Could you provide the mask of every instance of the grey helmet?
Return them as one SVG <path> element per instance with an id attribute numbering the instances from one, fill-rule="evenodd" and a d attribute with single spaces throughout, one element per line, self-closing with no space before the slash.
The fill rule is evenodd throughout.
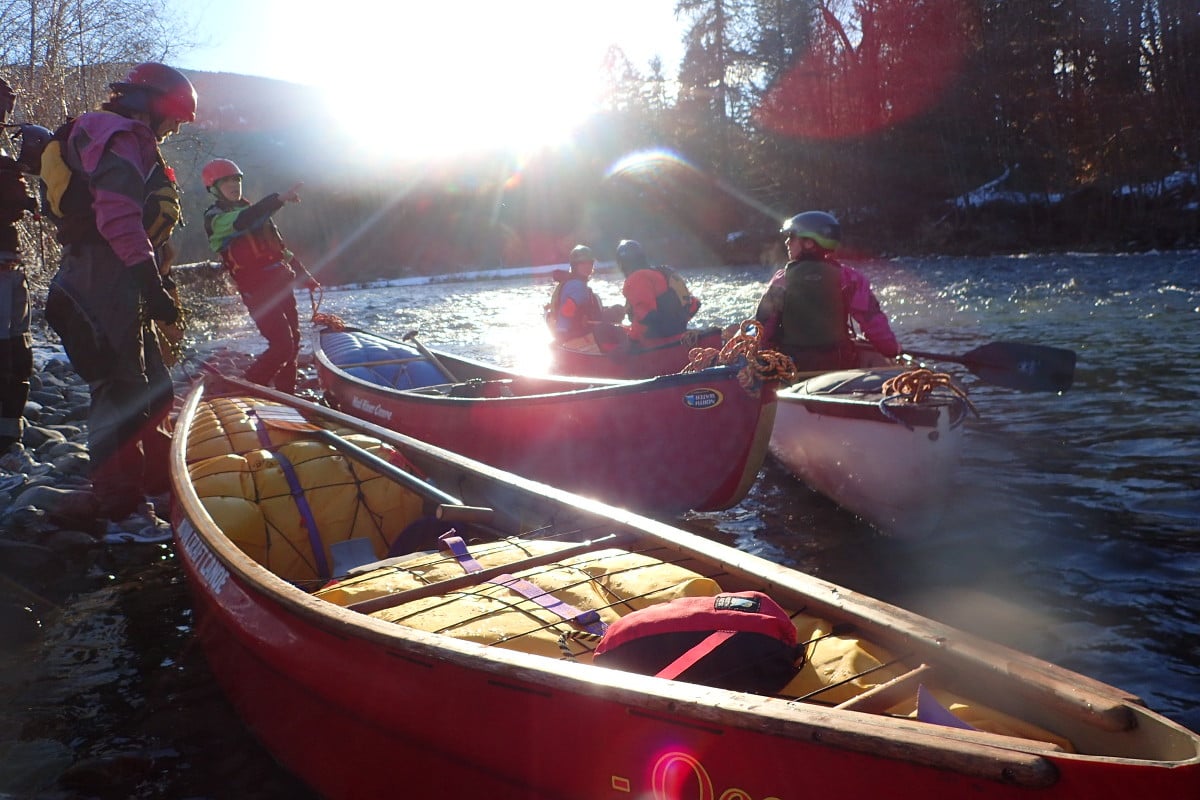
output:
<path id="1" fill-rule="evenodd" d="M 837 219 L 829 213 L 818 211 L 808 211 L 794 216 L 784 221 L 779 233 L 785 236 L 794 236 L 811 239 L 824 249 L 832 251 L 837 249 L 840 244 L 840 225 Z"/>
<path id="2" fill-rule="evenodd" d="M 578 263 L 589 262 L 595 262 L 595 257 L 592 250 L 588 246 L 580 244 L 575 246 L 572 250 L 569 256 L 568 263 L 572 266 Z"/>
<path id="3" fill-rule="evenodd" d="M 649 264 L 646 254 L 640 243 L 635 240 L 626 239 L 620 242 L 616 250 L 616 258 L 618 265 L 622 271 L 627 276 L 635 271 L 648 268 Z"/>

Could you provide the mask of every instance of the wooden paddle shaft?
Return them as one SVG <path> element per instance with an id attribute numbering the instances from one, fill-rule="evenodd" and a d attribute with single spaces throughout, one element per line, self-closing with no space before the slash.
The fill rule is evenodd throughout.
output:
<path id="1" fill-rule="evenodd" d="M 422 343 L 416 337 L 418 333 L 414 330 L 405 334 L 402 338 L 403 341 L 411 341 L 420 353 L 441 372 L 443 376 L 452 383 L 459 383 L 458 378 Z"/>
<path id="2" fill-rule="evenodd" d="M 335 364 L 339 369 L 346 370 L 354 368 L 359 368 L 427 361 L 424 356 L 412 356 L 408 357 L 384 359 L 346 364 Z"/>

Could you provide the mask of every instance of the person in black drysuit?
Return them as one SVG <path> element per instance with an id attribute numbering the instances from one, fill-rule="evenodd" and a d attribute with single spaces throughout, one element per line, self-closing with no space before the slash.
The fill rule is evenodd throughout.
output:
<path id="1" fill-rule="evenodd" d="M 64 256 L 46 297 L 46 319 L 59 335 L 74 369 L 89 385 L 88 439 L 92 485 L 101 515 L 115 521 L 134 514 L 149 496 L 160 494 L 167 490 L 170 394 L 161 389 L 169 381 L 150 320 L 172 324 L 180 319 L 180 308 L 160 275 L 159 253 L 178 219 L 178 202 L 169 202 L 174 186 L 173 174 L 164 160 L 158 144 L 196 117 L 197 95 L 190 81 L 179 71 L 154 61 L 136 65 L 124 80 L 110 84 L 111 96 L 98 110 L 87 112 L 63 125 L 42 154 L 41 174 L 47 187 L 46 212 L 56 224 Z"/>
<path id="2" fill-rule="evenodd" d="M 21 165 L 0 147 L 0 455 L 22 440 L 24 428 L 24 409 L 29 396 L 33 364 L 28 285 L 20 250 L 18 224 L 27 212 L 37 212 L 37 203 L 29 193 Z M 10 84 L 0 77 L 0 124 L 6 123 L 15 105 L 16 95 Z"/>

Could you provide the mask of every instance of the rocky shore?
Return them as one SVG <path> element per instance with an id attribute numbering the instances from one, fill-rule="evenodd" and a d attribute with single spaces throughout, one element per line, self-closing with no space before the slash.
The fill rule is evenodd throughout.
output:
<path id="1" fill-rule="evenodd" d="M 86 426 L 89 390 L 56 346 L 38 344 L 24 441 L 0 455 L 0 799 L 79 800 L 86 798 L 218 797 L 269 798 L 308 796 L 257 747 L 226 704 L 193 642 L 190 603 L 170 542 L 167 495 L 148 499 L 136 514 L 118 522 L 97 519 L 97 500 L 90 490 Z M 203 361 L 228 374 L 241 375 L 251 357 L 216 346 L 203 354 Z M 197 355 L 173 369 L 178 398 L 200 372 Z M 222 748 L 205 747 L 220 740 Z"/>

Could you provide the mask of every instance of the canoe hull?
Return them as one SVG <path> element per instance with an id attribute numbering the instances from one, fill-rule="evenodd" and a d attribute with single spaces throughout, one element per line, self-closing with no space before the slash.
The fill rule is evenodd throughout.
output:
<path id="1" fill-rule="evenodd" d="M 538 379 L 504 371 L 444 353 L 436 355 L 456 376 L 486 378 L 490 387 L 499 381 L 517 396 L 458 397 L 397 390 L 358 377 L 339 367 L 317 342 L 317 371 L 328 400 L 346 412 L 508 471 L 642 512 L 667 513 L 720 510 L 737 504 L 749 490 L 764 458 L 775 414 L 774 389 L 768 385 L 756 396 L 741 388 L 736 369 L 719 368 L 634 382 L 591 383 L 582 379 Z"/>
<path id="2" fill-rule="evenodd" d="M 590 377 L 624 379 L 648 378 L 680 372 L 690 361 L 690 351 L 696 347 L 720 348 L 722 344 L 721 331 L 715 328 L 695 332 L 695 336 L 679 341 L 626 352 L 595 353 L 576 350 L 555 343 L 551 344 L 551 370 L 554 374 Z"/>
<path id="3" fill-rule="evenodd" d="M 195 600 L 198 634 L 215 675 L 248 725 L 283 764 L 329 799 L 410 796 L 569 798 L 653 797 L 671 800 L 711 797 L 780 798 L 835 791 L 849 797 L 889 796 L 899 784 L 917 796 L 1107 798 L 1195 796 L 1200 787 L 1200 755 L 1194 735 L 1134 704 L 1117 690 L 1000 647 L 976 643 L 969 636 L 708 540 L 436 451 L 371 427 L 366 432 L 389 441 L 440 485 L 459 488 L 464 503 L 493 506 L 521 516 L 520 529 L 541 530 L 548 525 L 589 534 L 619 532 L 710 563 L 731 587 L 753 575 L 790 607 L 855 616 L 860 626 L 924 651 L 914 659 L 965 658 L 956 668 L 999 671 L 989 679 L 1025 673 L 1047 686 L 1015 681 L 1022 694 L 1058 693 L 1074 719 L 1089 720 L 1098 705 L 1130 715 L 1121 732 L 1089 721 L 1076 723 L 1078 740 L 1102 744 L 1138 736 L 1130 751 L 1146 751 L 1141 759 L 1076 755 L 1041 749 L 1033 742 L 948 729 L 906 719 L 775 700 L 463 642 L 367 616 L 309 595 L 250 560 L 217 529 L 190 485 L 183 449 L 197 393 L 185 405 L 172 455 L 176 548 Z"/>
<path id="4" fill-rule="evenodd" d="M 817 390 L 841 385 L 836 380 L 860 380 L 856 376 L 888 377 L 898 371 L 885 369 L 841 372 L 779 391 L 778 408 L 769 448 L 772 456 L 806 484 L 882 530 L 899 536 L 916 537 L 934 530 L 943 515 L 961 453 L 966 405 L 958 396 L 935 395 L 911 408 L 896 402 L 880 408 L 882 397 L 875 392 L 829 392 Z"/>

